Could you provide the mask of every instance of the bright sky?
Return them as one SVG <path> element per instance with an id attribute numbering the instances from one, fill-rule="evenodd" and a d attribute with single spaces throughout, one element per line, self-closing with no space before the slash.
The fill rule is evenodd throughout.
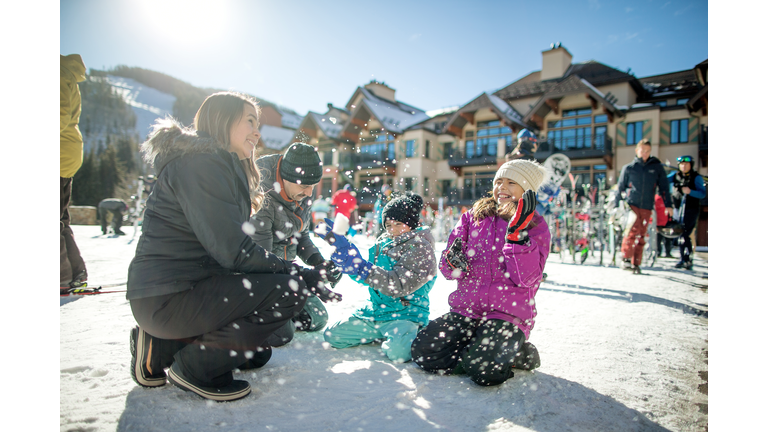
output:
<path id="1" fill-rule="evenodd" d="M 376 79 L 397 89 L 396 98 L 426 111 L 465 104 L 484 91 L 494 91 L 541 67 L 541 52 L 558 40 L 572 53 L 574 62 L 595 60 L 624 71 L 629 68 L 638 77 L 690 69 L 708 57 L 708 2 L 689 0 L 610 1 L 606 0 L 552 0 L 543 7 L 536 1 L 442 1 L 392 0 L 375 2 L 360 0 L 319 1 L 171 0 L 72 0 L 60 2 L 60 54 L 80 53 L 88 68 L 103 69 L 120 65 L 135 66 L 158 71 L 197 86 L 243 91 L 286 106 L 304 115 L 308 111 L 325 112 L 327 102 L 343 107 L 356 88 Z"/>

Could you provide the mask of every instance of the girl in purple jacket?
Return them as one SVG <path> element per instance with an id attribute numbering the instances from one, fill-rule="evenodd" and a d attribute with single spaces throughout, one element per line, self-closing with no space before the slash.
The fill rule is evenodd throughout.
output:
<path id="1" fill-rule="evenodd" d="M 524 160 L 512 160 L 501 166 L 494 179 L 493 197 L 481 198 L 462 217 L 450 234 L 447 244 L 452 245 L 441 254 L 440 270 L 447 279 L 457 281 L 457 289 L 449 296 L 450 312 L 430 322 L 418 334 L 411 347 L 413 361 L 426 371 L 444 374 L 468 374 L 475 383 L 487 386 L 501 384 L 513 375 L 513 368 L 530 370 L 540 366 L 539 356 L 535 347 L 527 340 L 534 325 L 536 313 L 534 298 L 542 278 L 543 270 L 549 252 L 550 236 L 548 227 L 542 216 L 535 212 L 536 201 L 535 192 L 546 177 L 546 169 L 536 162 Z"/>

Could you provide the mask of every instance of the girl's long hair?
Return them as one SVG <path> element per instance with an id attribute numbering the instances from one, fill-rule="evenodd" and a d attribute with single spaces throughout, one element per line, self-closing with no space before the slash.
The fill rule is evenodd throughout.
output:
<path id="1" fill-rule="evenodd" d="M 517 203 L 510 203 L 500 208 L 498 204 L 493 197 L 485 197 L 478 200 L 473 204 L 472 211 L 473 218 L 477 223 L 488 217 L 492 217 L 497 216 L 506 221 L 511 220 L 514 215 L 517 208 Z M 528 228 L 534 228 L 537 224 L 533 220 L 529 223 Z"/>
<path id="2" fill-rule="evenodd" d="M 217 142 L 221 144 L 223 149 L 228 151 L 230 146 L 230 132 L 234 124 L 241 119 L 245 111 L 245 104 L 251 104 L 254 108 L 259 119 L 261 111 L 256 100 L 244 94 L 233 92 L 218 92 L 207 97 L 197 112 L 194 118 L 194 128 L 198 131 L 204 132 Z M 251 158 L 240 160 L 247 177 L 252 210 L 252 214 L 258 212 L 262 205 L 264 199 L 264 195 L 260 188 L 260 174 L 255 162 L 256 157 L 255 151 Z"/>
<path id="3" fill-rule="evenodd" d="M 516 209 L 516 203 L 511 203 L 501 208 L 493 197 L 485 197 L 478 200 L 473 204 L 472 211 L 473 217 L 477 223 L 488 217 L 498 216 L 507 221 L 509 221 L 513 216 Z"/>

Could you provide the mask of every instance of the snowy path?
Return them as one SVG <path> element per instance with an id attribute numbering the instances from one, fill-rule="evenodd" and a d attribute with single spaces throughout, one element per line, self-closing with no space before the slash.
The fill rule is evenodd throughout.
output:
<path id="1" fill-rule="evenodd" d="M 501 386 L 483 389 L 464 376 L 430 376 L 411 363 L 395 365 L 385 359 L 376 345 L 340 350 L 323 347 L 321 333 L 300 333 L 289 346 L 277 348 L 265 368 L 236 375 L 251 382 L 253 394 L 232 403 L 213 403 L 169 385 L 156 389 L 139 388 L 129 377 L 128 331 L 135 323 L 123 293 L 60 300 L 60 430 L 183 431 L 191 430 L 290 431 L 314 430 L 367 431 L 476 430 L 503 431 L 705 431 L 707 396 L 699 391 L 700 371 L 707 371 L 708 323 L 707 262 L 696 259 L 693 273 L 672 268 L 676 260 L 662 260 L 640 277 L 616 268 L 598 266 L 591 257 L 584 266 L 563 262 L 554 254 L 545 268 L 549 276 L 537 295 L 538 318 L 530 340 L 539 348 L 543 365 L 534 372 L 521 371 Z M 74 226 L 75 236 L 87 263 L 92 284 L 124 281 L 136 242 L 129 237 L 104 237 L 97 226 Z M 345 296 L 343 303 L 327 305 L 333 321 L 345 318 L 365 300 L 367 291 L 345 278 L 336 289 Z M 454 285 L 440 277 L 431 294 L 433 318 L 447 311 L 447 297 Z M 367 239 L 355 237 L 355 242 L 364 246 Z"/>

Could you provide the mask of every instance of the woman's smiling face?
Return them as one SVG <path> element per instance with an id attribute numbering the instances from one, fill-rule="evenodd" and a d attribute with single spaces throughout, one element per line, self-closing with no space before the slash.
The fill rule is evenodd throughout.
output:
<path id="1" fill-rule="evenodd" d="M 518 183 L 506 178 L 498 178 L 494 181 L 493 196 L 494 200 L 500 205 L 502 206 L 511 202 L 515 203 L 522 197 L 524 190 Z"/>

